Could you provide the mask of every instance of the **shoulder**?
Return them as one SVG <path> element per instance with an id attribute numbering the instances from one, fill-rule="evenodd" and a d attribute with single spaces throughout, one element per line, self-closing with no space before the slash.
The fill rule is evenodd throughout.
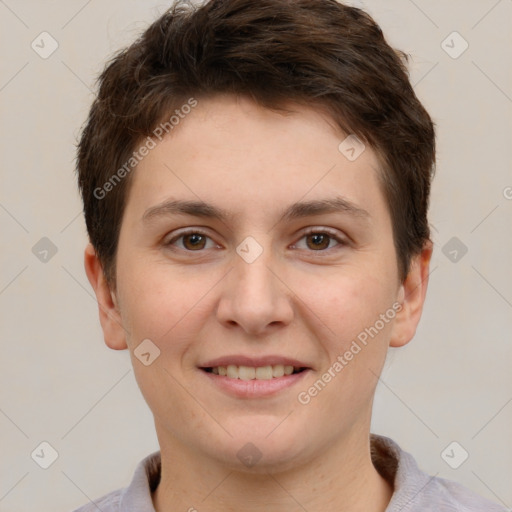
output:
<path id="1" fill-rule="evenodd" d="M 99 509 L 103 512 L 120 512 L 120 503 L 123 489 L 118 489 L 107 494 L 79 508 L 74 510 L 73 512 L 98 512 Z"/>
<path id="2" fill-rule="evenodd" d="M 387 437 L 371 434 L 371 446 L 372 460 L 379 473 L 393 485 L 394 491 L 389 505 L 385 512 L 508 512 L 506 508 L 483 498 L 461 484 L 447 479 L 429 475 L 420 469 L 413 456 L 400 448 L 396 442 Z"/>
<path id="3" fill-rule="evenodd" d="M 457 482 L 439 477 L 433 477 L 430 489 L 425 488 L 425 501 L 439 504 L 439 510 L 445 511 L 464 512 L 507 512 L 508 510 L 503 506 L 499 505 L 484 498 Z"/>
<path id="4" fill-rule="evenodd" d="M 73 511 L 74 512 L 125 512 L 129 510 L 134 510 L 138 512 L 154 512 L 151 494 L 159 483 L 160 477 L 161 465 L 160 452 L 154 452 L 139 462 L 136 468 L 131 481 L 128 486 L 109 493 Z"/>

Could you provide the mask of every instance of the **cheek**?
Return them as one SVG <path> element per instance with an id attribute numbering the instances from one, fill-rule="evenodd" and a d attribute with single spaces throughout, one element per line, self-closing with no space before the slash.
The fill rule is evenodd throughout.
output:
<path id="1" fill-rule="evenodd" d="M 171 425 L 167 422 L 168 427 L 177 428 L 184 423 L 191 425 L 199 419 L 193 417 L 196 408 L 190 396 L 180 384 L 184 359 L 191 346 L 191 341 L 204 323 L 208 296 L 203 288 L 191 286 L 191 279 L 179 274 L 173 269 L 156 264 L 133 272 L 130 278 L 126 279 L 128 266 L 121 270 L 124 274 L 120 280 L 124 285 L 120 291 L 124 299 L 122 305 L 123 317 L 129 330 L 129 348 L 135 377 L 145 401 L 156 416 L 164 418 L 174 417 L 178 419 Z M 151 340 L 159 350 L 159 355 L 147 366 L 136 357 L 135 352 L 140 343 L 146 339 Z M 206 285 L 213 286 L 211 275 L 204 279 Z"/>
<path id="2" fill-rule="evenodd" d="M 334 404 L 341 407 L 340 411 L 351 409 L 363 409 L 371 399 L 377 381 L 375 375 L 379 374 L 386 358 L 392 326 L 392 320 L 385 322 L 380 320 L 380 316 L 390 309 L 393 301 L 391 279 L 377 279 L 366 271 L 350 268 L 346 273 L 341 270 L 319 285 L 313 280 L 305 284 L 310 292 L 311 308 L 319 319 L 316 323 L 318 332 L 323 331 L 318 341 L 322 346 L 324 356 L 319 378 L 328 383 L 325 391 L 319 392 L 315 407 L 320 407 L 319 411 L 328 404 Z"/>
<path id="3" fill-rule="evenodd" d="M 152 340 L 162 349 L 168 345 L 168 339 L 178 339 L 185 326 L 189 332 L 194 324 L 199 325 L 190 320 L 203 314 L 202 300 L 206 292 L 215 284 L 211 275 L 201 279 L 196 278 L 195 282 L 185 275 L 181 275 L 172 268 L 163 265 L 155 264 L 143 269 L 139 268 L 133 272 L 131 277 L 122 276 L 120 280 L 123 284 L 121 292 L 123 298 L 122 307 L 123 318 L 130 333 L 130 348 L 134 348 L 143 339 L 148 338 Z M 177 344 L 173 340 L 172 347 L 177 349 Z"/>
<path id="4" fill-rule="evenodd" d="M 366 328 L 372 325 L 379 319 L 379 315 L 384 313 L 391 307 L 392 299 L 391 286 L 387 286 L 386 281 L 377 279 L 367 272 L 359 272 L 353 269 L 341 269 L 327 278 L 317 279 L 311 278 L 303 282 L 303 289 L 308 290 L 307 294 L 303 299 L 313 313 L 324 326 L 329 338 L 335 344 L 348 343 Z"/>

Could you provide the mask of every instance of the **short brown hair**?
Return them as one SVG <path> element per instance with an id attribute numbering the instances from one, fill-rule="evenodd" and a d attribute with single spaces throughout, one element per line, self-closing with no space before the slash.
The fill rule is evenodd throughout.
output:
<path id="1" fill-rule="evenodd" d="M 108 282 L 115 289 L 115 262 L 120 228 L 131 181 L 126 162 L 133 160 L 134 150 L 174 111 L 192 98 L 208 98 L 218 93 L 244 95 L 266 108 L 285 110 L 285 105 L 292 103 L 314 106 L 328 114 L 346 134 L 353 134 L 374 149 L 381 165 L 379 176 L 391 216 L 400 277 L 404 279 L 408 272 L 411 257 L 420 252 L 430 237 L 427 215 L 431 179 L 435 164 L 435 140 L 434 123 L 416 96 L 408 78 L 406 53 L 389 47 L 380 28 L 366 12 L 333 0 L 211 0 L 197 7 L 179 1 L 148 27 L 136 41 L 113 57 L 98 78 L 99 88 L 77 147 L 77 170 L 88 234 L 101 262 Z"/>

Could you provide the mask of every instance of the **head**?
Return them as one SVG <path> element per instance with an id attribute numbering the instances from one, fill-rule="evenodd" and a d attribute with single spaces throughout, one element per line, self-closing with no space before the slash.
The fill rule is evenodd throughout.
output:
<path id="1" fill-rule="evenodd" d="M 159 439 L 172 438 L 198 452 L 236 466 L 236 452 L 249 440 L 261 448 L 266 464 L 293 464 L 369 423 L 373 392 L 389 346 L 402 346 L 413 337 L 423 307 L 431 252 L 427 214 L 431 178 L 435 160 L 434 125 L 409 84 L 405 54 L 388 46 L 379 27 L 364 11 L 329 0 L 212 1 L 198 7 L 178 3 L 156 21 L 129 47 L 116 54 L 99 77 L 99 90 L 78 145 L 78 176 L 90 241 L 85 254 L 86 271 L 97 295 L 105 341 L 113 349 L 130 349 L 138 383 L 155 417 Z M 307 367 L 293 386 L 265 398 L 236 397 L 216 387 L 205 368 L 216 368 L 218 358 L 235 355 L 264 358 L 279 355 Z M 157 358 L 146 367 L 137 357 L 136 350 L 144 339 Z M 291 409 L 296 412 L 271 436 L 267 435 Z"/>

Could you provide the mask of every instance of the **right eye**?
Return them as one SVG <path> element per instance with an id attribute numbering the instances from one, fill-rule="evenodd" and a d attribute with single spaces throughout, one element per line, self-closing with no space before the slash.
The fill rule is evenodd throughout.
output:
<path id="1" fill-rule="evenodd" d="M 197 230 L 189 230 L 176 235 L 165 243 L 165 246 L 173 246 L 179 240 L 178 247 L 179 249 L 191 252 L 196 252 L 216 246 L 209 236 L 202 232 Z M 213 245 L 207 246 L 208 239 Z"/>

